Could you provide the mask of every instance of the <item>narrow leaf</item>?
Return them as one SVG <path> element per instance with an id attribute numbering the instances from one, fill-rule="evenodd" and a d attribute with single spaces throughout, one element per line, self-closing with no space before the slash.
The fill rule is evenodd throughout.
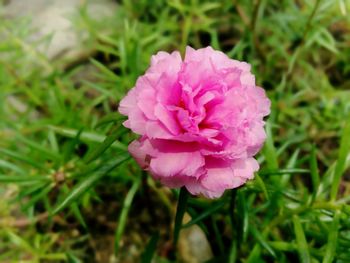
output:
<path id="1" fill-rule="evenodd" d="M 198 217 L 192 218 L 192 220 L 191 221 L 182 226 L 182 228 L 186 228 L 198 223 L 199 222 L 211 215 L 218 211 L 219 210 L 224 206 L 225 202 L 225 201 L 221 200 L 223 201 L 216 202 L 213 204 L 207 209 L 197 216 Z"/>
<path id="2" fill-rule="evenodd" d="M 30 175 L 23 176 L 17 176 L 1 175 L 0 173 L 0 183 L 22 183 L 35 182 L 50 181 L 50 178 L 45 176 L 28 176 Z"/>
<path id="3" fill-rule="evenodd" d="M 100 119 L 96 125 L 95 124 L 95 128 L 99 127 L 105 124 L 112 123 L 116 123 L 120 121 L 125 119 L 126 118 L 118 113 L 114 113 L 114 112 L 112 113 L 107 115 Z"/>
<path id="4" fill-rule="evenodd" d="M 118 226 L 115 233 L 115 242 L 114 244 L 115 254 L 118 254 L 119 250 L 119 246 L 122 235 L 123 234 L 127 219 L 127 216 L 132 203 L 134 197 L 139 187 L 141 179 L 139 178 L 135 180 L 124 201 L 122 210 L 119 217 Z"/>
<path id="5" fill-rule="evenodd" d="M 274 145 L 274 142 L 272 132 L 271 124 L 272 123 L 268 122 L 266 124 L 266 129 L 267 137 L 264 148 L 263 149 L 263 153 L 265 157 L 265 159 L 267 163 L 268 168 L 272 170 L 278 169 L 278 161 L 276 149 Z"/>
<path id="6" fill-rule="evenodd" d="M 45 155 L 42 155 L 55 160 L 59 160 L 61 157 L 59 154 L 40 144 L 34 141 L 28 139 L 22 136 L 17 136 L 17 139 L 28 146 L 29 147 L 35 150 L 44 154 Z"/>
<path id="7" fill-rule="evenodd" d="M 337 160 L 335 169 L 333 181 L 331 191 L 331 200 L 333 201 L 336 199 L 341 179 L 346 167 L 346 160 L 348 155 L 350 151 L 350 113 L 349 115 L 346 122 L 345 121 L 345 126 L 342 133 L 340 144 L 340 148 L 338 156 L 338 160 Z"/>
<path id="8" fill-rule="evenodd" d="M 66 262 L 71 263 L 81 263 L 83 262 L 72 253 L 68 252 L 66 253 L 67 259 L 68 261 Z"/>
<path id="9" fill-rule="evenodd" d="M 90 132 L 81 132 L 79 139 L 84 142 L 89 142 L 102 143 L 106 138 L 106 136 Z M 75 138 L 79 132 L 79 130 L 55 126 L 49 126 L 50 129 L 63 136 L 71 138 Z M 110 147 L 123 150 L 127 150 L 127 146 L 122 143 L 118 141 L 115 141 Z"/>
<path id="10" fill-rule="evenodd" d="M 40 191 L 32 196 L 32 198 L 21 208 L 25 211 L 29 209 L 30 208 L 41 199 L 42 199 L 48 195 L 48 194 L 51 190 L 53 186 L 50 184 L 48 184 L 42 188 L 41 191 Z"/>
<path id="11" fill-rule="evenodd" d="M 280 169 L 272 170 L 262 171 L 258 173 L 262 176 L 277 175 L 294 174 L 302 174 L 309 173 L 311 172 L 307 169 L 295 168 L 292 168 L 288 169 Z"/>
<path id="12" fill-rule="evenodd" d="M 300 220 L 298 216 L 294 215 L 293 218 L 294 231 L 295 231 L 297 245 L 299 256 L 300 262 L 305 263 L 310 263 L 311 261 L 310 252 L 309 254 L 309 249 L 304 232 Z"/>
<path id="13" fill-rule="evenodd" d="M 269 254 L 275 258 L 277 258 L 275 251 L 273 249 L 268 243 L 260 232 L 253 226 L 250 227 L 250 228 L 253 235 L 263 248 L 265 248 L 269 253 Z"/>
<path id="14" fill-rule="evenodd" d="M 336 253 L 336 249 L 338 241 L 338 234 L 339 224 L 340 214 L 341 214 L 339 210 L 338 209 L 335 213 L 335 215 L 330 229 L 328 237 L 328 241 L 324 258 L 322 262 L 325 263 L 330 263 L 334 262 L 334 258 Z"/>
<path id="15" fill-rule="evenodd" d="M 23 175 L 27 173 L 21 168 L 12 163 L 5 160 L 0 160 L 0 168 L 3 168 L 11 170 L 19 174 L 22 174 Z"/>
<path id="16" fill-rule="evenodd" d="M 287 169 L 291 169 L 295 168 L 298 158 L 300 150 L 298 149 L 296 149 L 291 157 L 288 161 L 288 162 L 286 166 Z M 281 181 L 281 185 L 284 186 L 287 184 L 291 177 L 291 173 L 287 173 L 287 174 L 282 175 Z"/>
<path id="17" fill-rule="evenodd" d="M 119 136 L 118 129 L 120 127 L 116 127 L 109 136 L 107 136 L 101 144 L 97 146 L 97 148 L 87 154 L 85 161 L 87 164 L 93 161 L 99 157 L 116 141 Z"/>
<path id="18" fill-rule="evenodd" d="M 53 214 L 55 214 L 59 212 L 68 206 L 79 198 L 99 181 L 100 179 L 129 158 L 129 156 L 126 152 L 125 154 L 122 154 L 114 160 L 114 161 L 107 165 L 102 167 L 101 169 L 92 174 L 88 175 L 70 191 L 70 193 L 60 202 L 59 202 L 53 210 Z"/>
<path id="19" fill-rule="evenodd" d="M 119 77 L 112 71 L 109 69 L 104 65 L 98 61 L 94 59 L 90 59 L 90 62 L 95 66 L 106 76 L 112 81 L 115 82 L 115 81 L 119 81 Z"/>
<path id="20" fill-rule="evenodd" d="M 32 166 L 37 168 L 41 169 L 45 168 L 41 164 L 31 159 L 26 156 L 10 150 L 6 149 L 1 149 L 0 147 L 0 153 L 4 154 L 14 159 L 28 164 Z"/>
<path id="21" fill-rule="evenodd" d="M 310 170 L 312 182 L 313 196 L 313 198 L 315 198 L 320 182 L 320 176 L 319 174 L 317 161 L 316 148 L 314 144 L 312 147 L 310 158 L 309 160 L 310 166 Z"/>
<path id="22" fill-rule="evenodd" d="M 141 257 L 141 263 L 151 263 L 153 258 L 156 251 L 158 241 L 160 236 L 159 237 L 159 232 L 156 232 L 151 238 L 146 247 L 144 252 L 143 253 Z"/>
<path id="23" fill-rule="evenodd" d="M 255 179 L 257 183 L 260 187 L 264 194 L 266 199 L 269 200 L 269 195 L 265 184 L 261 177 L 260 178 L 259 174 L 256 173 L 255 175 Z"/>
<path id="24" fill-rule="evenodd" d="M 85 221 L 83 216 L 82 215 L 78 205 L 76 204 L 78 203 L 72 203 L 71 208 L 73 213 L 75 217 L 82 226 L 86 229 L 87 229 L 87 225 Z"/>

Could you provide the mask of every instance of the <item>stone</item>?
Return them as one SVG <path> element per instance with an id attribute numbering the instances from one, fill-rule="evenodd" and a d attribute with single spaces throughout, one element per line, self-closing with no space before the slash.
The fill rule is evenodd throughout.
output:
<path id="1" fill-rule="evenodd" d="M 95 20 L 102 20 L 114 15 L 118 5 L 114 1 L 108 0 L 32 0 L 28 1 L 18 0 L 10 0 L 3 8 L 3 14 L 5 18 L 15 20 L 24 17 L 29 17 L 31 21 L 31 27 L 35 33 L 29 36 L 28 41 L 30 43 L 41 39 L 48 38 L 48 40 L 36 46 L 37 50 L 45 55 L 50 61 L 59 58 L 66 57 L 73 54 L 77 54 L 78 51 L 84 49 L 83 43 L 88 36 L 87 32 L 82 32 L 75 27 L 73 21 L 79 14 L 79 8 L 86 4 L 88 16 Z"/>
<path id="2" fill-rule="evenodd" d="M 213 254 L 208 240 L 205 234 L 201 228 L 196 225 L 192 225 L 191 227 L 185 228 L 180 231 L 180 235 L 178 244 L 179 254 L 182 262 L 191 263 L 202 263 L 207 261 L 213 258 Z M 185 214 L 184 223 L 188 222 L 190 218 L 188 214 Z"/>

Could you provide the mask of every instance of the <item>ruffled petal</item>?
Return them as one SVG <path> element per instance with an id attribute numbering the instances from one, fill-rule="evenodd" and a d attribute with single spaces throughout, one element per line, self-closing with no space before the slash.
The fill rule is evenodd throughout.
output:
<path id="1" fill-rule="evenodd" d="M 188 152 L 184 153 L 162 153 L 157 156 L 151 160 L 150 167 L 151 171 L 156 175 L 161 175 L 161 177 L 169 177 L 179 175 L 184 175 L 192 177 L 197 177 L 201 175 L 199 172 L 200 168 L 204 166 L 204 159 L 199 152 Z"/>

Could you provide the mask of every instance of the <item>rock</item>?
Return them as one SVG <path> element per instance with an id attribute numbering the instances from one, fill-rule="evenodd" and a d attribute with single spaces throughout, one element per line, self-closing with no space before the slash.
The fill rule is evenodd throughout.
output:
<path id="1" fill-rule="evenodd" d="M 180 233 L 179 242 L 178 246 L 179 252 L 182 262 L 191 263 L 200 263 L 205 262 L 213 258 L 213 254 L 210 245 L 205 234 L 199 226 L 194 225 L 187 228 L 182 229 Z M 185 214 L 185 221 L 188 221 L 189 216 Z"/>
<path id="2" fill-rule="evenodd" d="M 15 20 L 22 17 L 31 17 L 31 26 L 35 33 L 29 36 L 28 42 L 38 41 L 48 36 L 49 42 L 40 44 L 36 48 L 51 60 L 58 58 L 66 57 L 70 54 L 77 54 L 77 50 L 83 49 L 82 43 L 88 37 L 87 32 L 82 32 L 75 28 L 72 21 L 79 15 L 79 8 L 86 4 L 88 16 L 96 20 L 102 20 L 113 15 L 117 9 L 117 5 L 114 1 L 108 0 L 32 0 L 28 1 L 18 0 L 10 0 L 4 8 L 3 13 L 5 18 Z"/>

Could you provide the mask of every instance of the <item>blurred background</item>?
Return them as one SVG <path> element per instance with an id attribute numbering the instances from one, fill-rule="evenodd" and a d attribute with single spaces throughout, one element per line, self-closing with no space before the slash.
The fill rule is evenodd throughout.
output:
<path id="1" fill-rule="evenodd" d="M 0 262 L 152 262 L 197 262 L 350 262 L 350 171 L 350 1 L 345 0 L 121 0 L 0 0 Z M 148 66 L 151 55 L 160 50 L 168 51 L 179 50 L 183 53 L 187 44 L 197 49 L 209 45 L 224 52 L 231 58 L 250 62 L 258 85 L 264 87 L 272 103 L 272 112 L 267 121 L 268 140 L 258 158 L 262 168 L 254 181 L 218 200 L 191 197 L 185 218 L 190 224 L 182 230 L 177 250 L 172 247 L 172 235 L 178 192 L 164 188 L 140 170 L 126 152 L 127 144 L 136 137 L 120 125 L 120 117 L 117 113 L 118 103 Z"/>

